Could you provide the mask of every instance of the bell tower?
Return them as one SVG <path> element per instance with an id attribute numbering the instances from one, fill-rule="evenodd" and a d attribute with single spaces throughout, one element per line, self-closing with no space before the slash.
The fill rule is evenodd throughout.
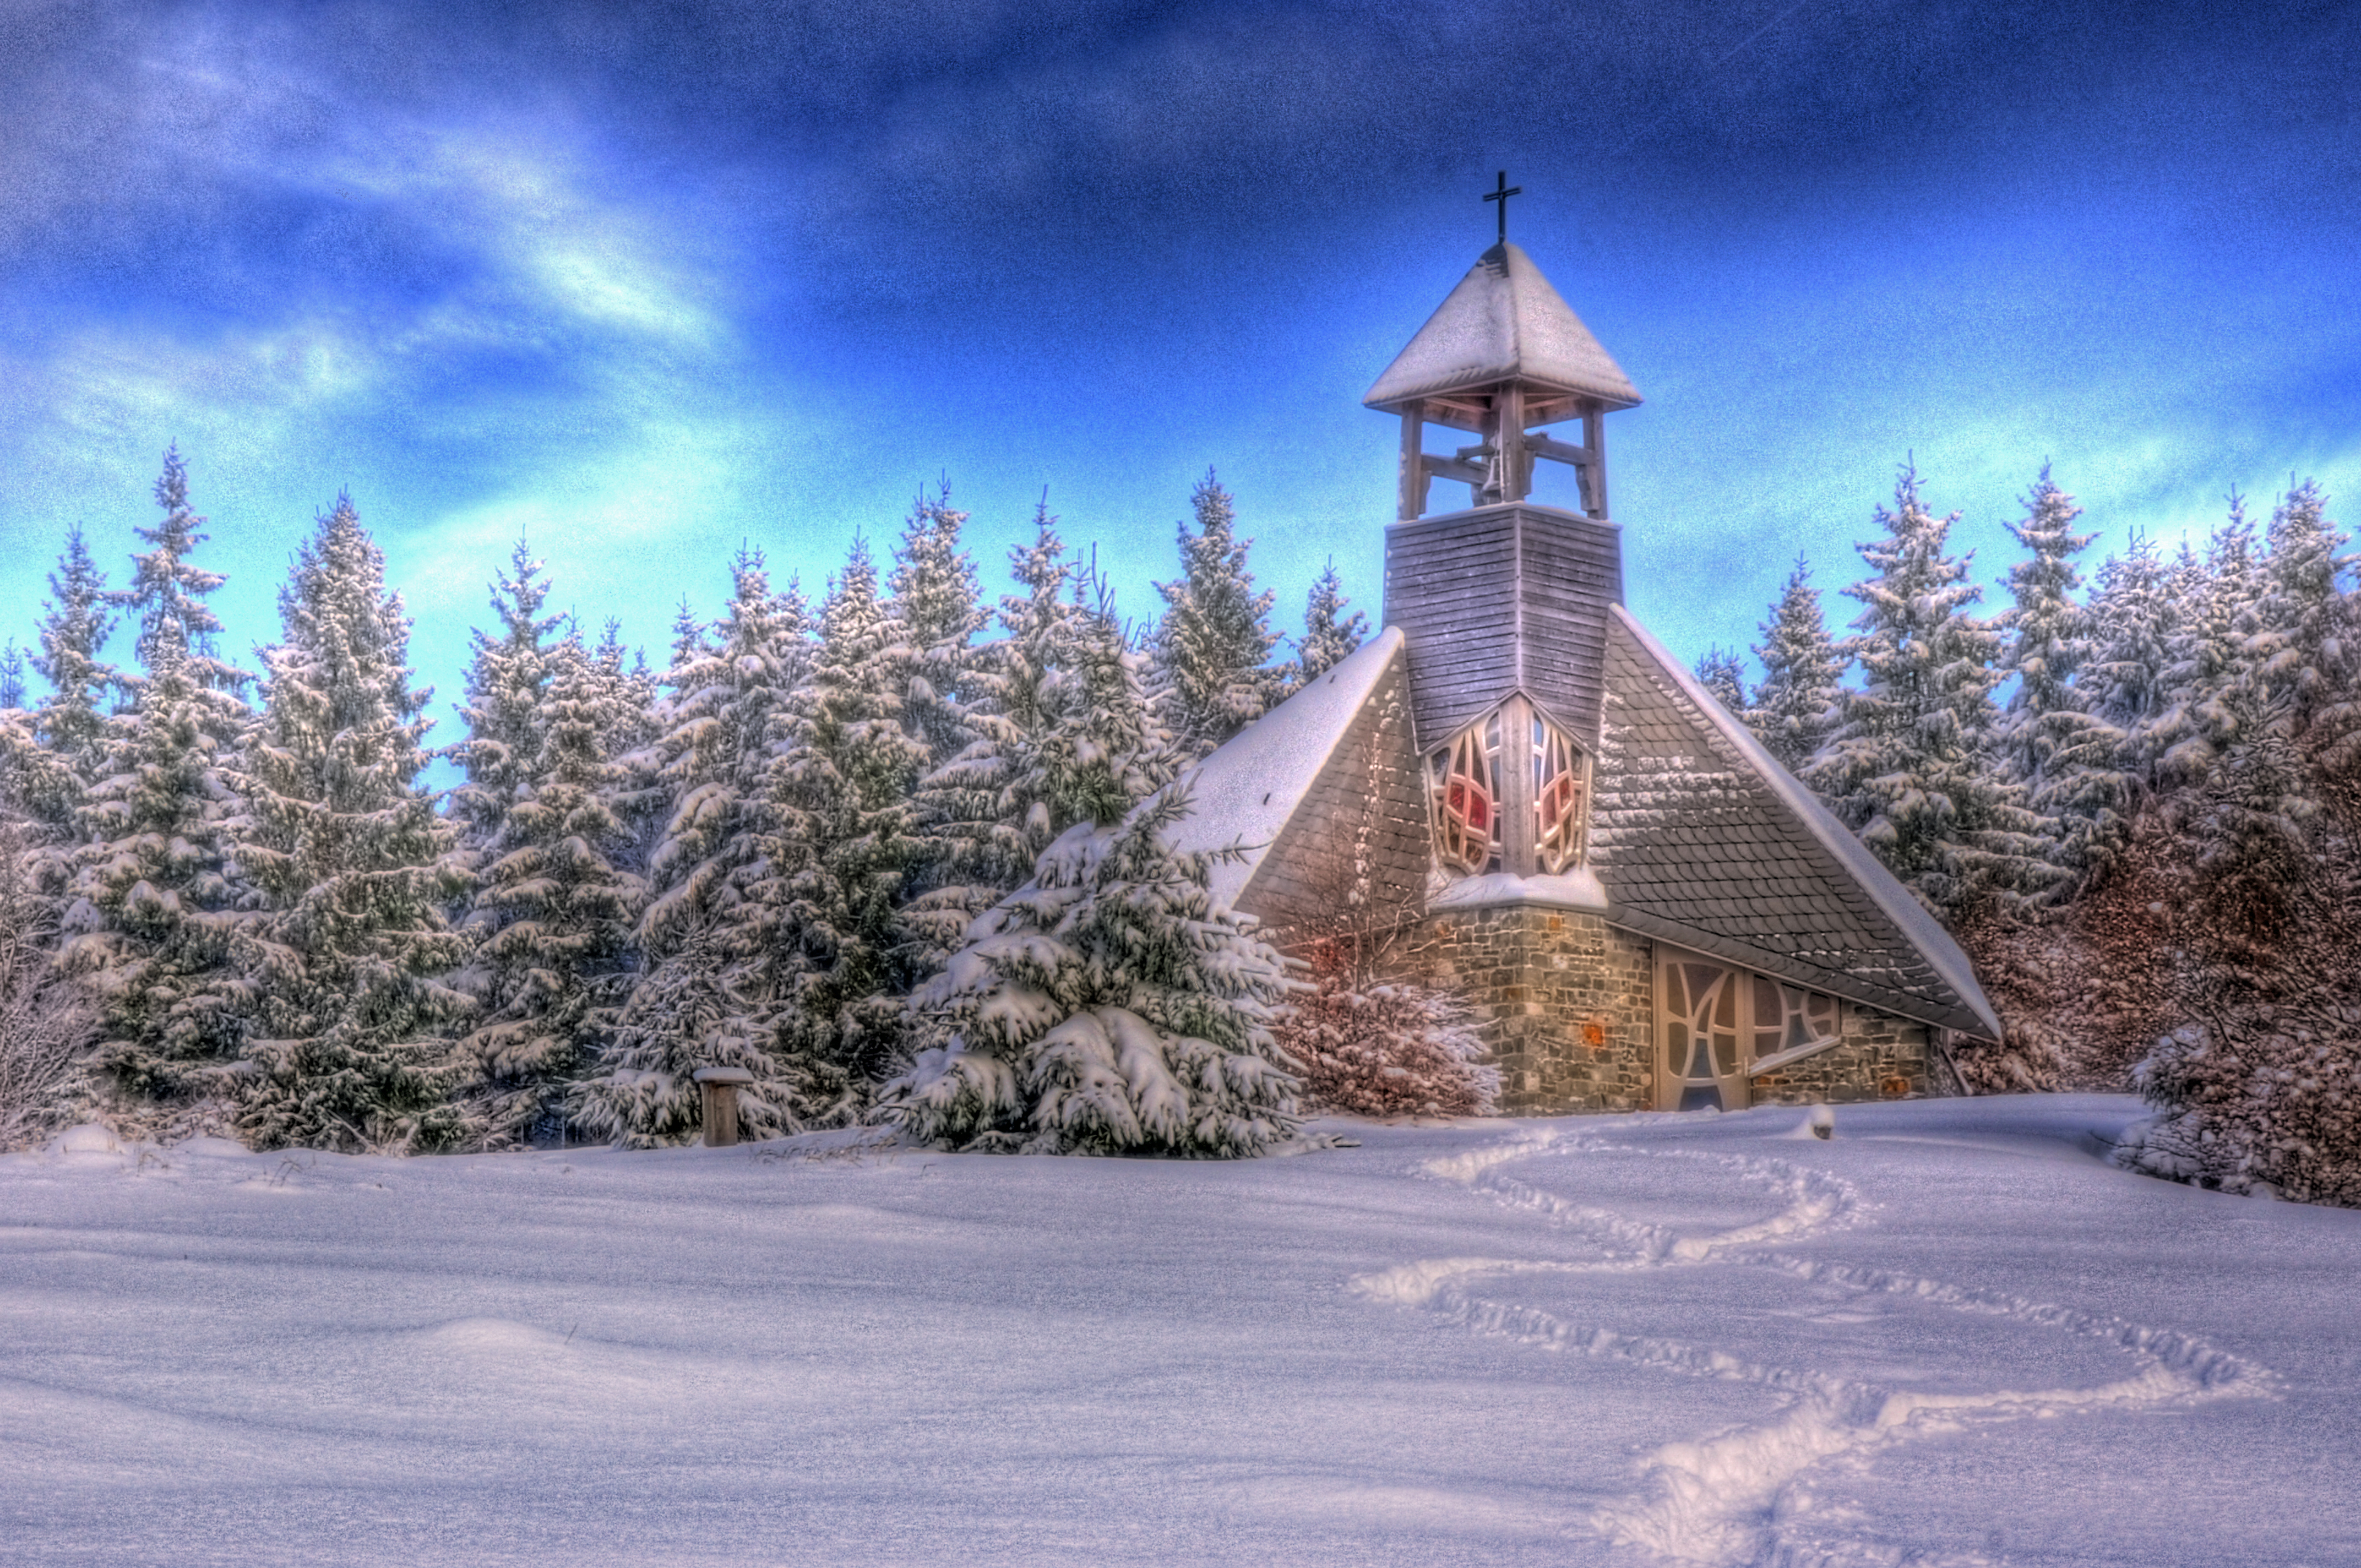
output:
<path id="1" fill-rule="evenodd" d="M 1401 436 L 1398 518 L 1407 522 L 1426 514 L 1432 480 L 1441 478 L 1468 485 L 1471 507 L 1520 502 L 1529 495 L 1535 459 L 1561 462 L 1576 468 L 1586 516 L 1609 519 L 1605 413 L 1636 406 L 1642 400 L 1624 373 L 1522 250 L 1506 240 L 1507 198 L 1519 193 L 1503 174 L 1486 200 L 1499 202 L 1499 236 L 1377 381 L 1364 400 L 1365 406 L 1400 416 Z M 1447 457 L 1424 452 L 1424 428 L 1429 422 L 1472 433 L 1478 439 Z M 1542 428 L 1579 418 L 1580 444 L 1560 440 Z"/>
<path id="2" fill-rule="evenodd" d="M 1363 402 L 1401 420 L 1398 517 L 1388 530 L 1384 621 L 1404 632 L 1412 729 L 1425 766 L 1439 874 L 1451 878 L 1558 876 L 1579 872 L 1587 861 L 1589 785 L 1602 720 L 1608 620 L 1622 596 L 1620 531 L 1609 514 L 1605 415 L 1642 401 L 1628 378 L 1529 258 L 1505 237 L 1507 197 L 1520 193 L 1501 178 L 1486 200 L 1501 203 L 1500 235 L 1378 379 Z M 1563 462 L 1576 471 L 1580 511 L 1529 502 L 1535 461 Z M 1423 450 L 1427 424 L 1466 431 L 1478 439 L 1446 457 Z M 1468 486 L 1468 506 L 1429 515 L 1429 489 L 1436 478 Z M 1579 419 L 1579 444 L 1550 434 L 1547 426 Z"/>

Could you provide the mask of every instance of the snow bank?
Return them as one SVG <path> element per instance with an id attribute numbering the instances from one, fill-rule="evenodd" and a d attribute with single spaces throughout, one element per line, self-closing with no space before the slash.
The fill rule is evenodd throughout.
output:
<path id="1" fill-rule="evenodd" d="M 201 1148 L 53 1150 L 0 1159 L 0 1558 L 93 1563 L 666 1562 L 862 1564 L 1300 1564 L 2309 1563 L 2361 1556 L 2361 1508 L 2344 1456 L 2361 1450 L 2349 1282 L 2361 1271 L 2361 1214 L 2239 1199 L 2114 1170 L 2100 1156 L 2142 1112 L 2130 1099 L 2048 1097 L 1847 1106 L 1839 1138 L 1799 1138 L 1795 1112 L 1349 1128 L 1360 1146 L 1246 1164 L 952 1157 L 835 1135 L 648 1156 L 599 1151 L 400 1160 Z"/>

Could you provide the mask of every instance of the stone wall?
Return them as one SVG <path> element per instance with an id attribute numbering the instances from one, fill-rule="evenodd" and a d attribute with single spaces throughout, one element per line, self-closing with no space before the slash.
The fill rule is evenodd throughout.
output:
<path id="1" fill-rule="evenodd" d="M 1655 1069 L 1653 953 L 1650 941 L 1609 925 L 1598 915 L 1526 905 L 1440 911 L 1420 924 L 1401 948 L 1409 976 L 1460 994 L 1477 1014 L 1477 1030 L 1503 1078 L 1499 1111 L 1516 1116 L 1653 1110 Z M 1927 1027 L 1849 1001 L 1839 1001 L 1840 1044 L 1751 1081 L 1754 1104 L 1845 1102 L 1921 1096 L 1940 1091 L 1931 1076 Z"/>
<path id="2" fill-rule="evenodd" d="M 1924 1096 L 1936 1091 L 1929 1069 L 1930 1048 L 1927 1026 L 1840 999 L 1839 1030 L 1843 1043 L 1751 1080 L 1750 1094 L 1754 1104 L 1838 1103 Z"/>
<path id="3" fill-rule="evenodd" d="M 1651 948 L 1645 940 L 1613 927 L 1597 915 L 1524 905 L 1441 912 L 1423 922 L 1409 948 L 1412 968 L 1423 982 L 1457 992 L 1477 1014 L 1477 1028 L 1503 1078 L 1499 1109 L 1510 1115 L 1644 1110 L 1652 1105 L 1653 1006 Z"/>

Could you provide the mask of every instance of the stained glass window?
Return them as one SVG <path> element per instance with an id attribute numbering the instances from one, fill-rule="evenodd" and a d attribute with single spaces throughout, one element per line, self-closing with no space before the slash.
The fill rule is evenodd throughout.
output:
<path id="1" fill-rule="evenodd" d="M 1542 872 L 1558 873 L 1581 859 L 1587 784 L 1582 753 L 1564 733 L 1535 714 L 1532 719 L 1532 762 L 1536 818 L 1535 852 Z"/>
<path id="2" fill-rule="evenodd" d="M 1499 757 L 1501 737 L 1500 718 L 1496 712 L 1486 723 L 1471 726 L 1429 761 L 1438 851 L 1446 866 L 1471 872 L 1482 872 L 1494 867 L 1500 840 Z"/>

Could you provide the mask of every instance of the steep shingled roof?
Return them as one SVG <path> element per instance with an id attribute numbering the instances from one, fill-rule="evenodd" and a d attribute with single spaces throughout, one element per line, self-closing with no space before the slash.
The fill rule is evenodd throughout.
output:
<path id="1" fill-rule="evenodd" d="M 1634 931 L 1905 1016 L 1996 1039 L 2002 1029 L 1964 955 L 1931 915 L 1620 605 L 1608 624 L 1605 731 L 1596 779 L 1593 862 L 1611 899 L 1608 920 Z"/>
<path id="2" fill-rule="evenodd" d="M 1505 242 L 1487 250 L 1381 376 L 1363 400 L 1367 407 L 1392 410 L 1411 400 L 1519 379 L 1600 400 L 1609 409 L 1630 408 L 1642 400 L 1626 375 L 1521 248 Z"/>

